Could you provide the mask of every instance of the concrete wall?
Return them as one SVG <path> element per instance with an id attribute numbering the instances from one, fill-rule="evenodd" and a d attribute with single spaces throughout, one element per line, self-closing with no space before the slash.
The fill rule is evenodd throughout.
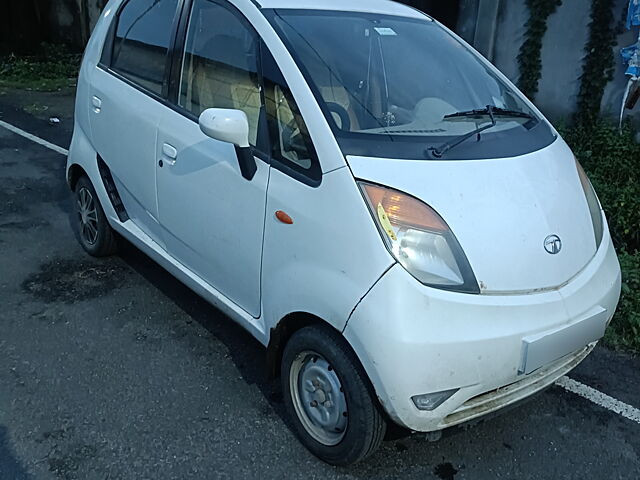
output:
<path id="1" fill-rule="evenodd" d="M 529 13 L 524 0 L 459 0 L 459 9 L 452 2 L 457 0 L 406 0 L 404 2 L 441 17 L 451 26 L 456 26 L 456 31 L 490 60 L 516 84 L 519 78 L 518 55 L 522 45 Z M 575 109 L 584 59 L 587 54 L 585 47 L 588 40 L 591 0 L 563 0 L 563 4 L 549 19 L 541 53 L 543 65 L 536 103 L 553 120 L 571 116 Z M 48 23 L 48 30 L 32 42 L 35 46 L 41 41 L 62 41 L 82 49 L 107 0 L 35 0 Z M 613 117 L 618 115 L 627 80 L 619 53 L 620 48 L 634 43 L 637 38 L 637 29 L 635 33 L 625 31 L 618 36 L 618 45 L 615 49 L 616 70 L 614 80 L 607 86 L 602 102 L 602 111 Z M 20 40 L 20 34 L 24 29 L 17 27 L 14 18 L 20 18 L 26 15 L 21 0 L 4 11 L 9 13 L 0 19 L 0 41 L 7 41 L 14 37 L 18 45 L 25 44 L 37 35 L 32 33 Z M 622 20 L 626 11 L 628 0 L 612 0 L 615 18 Z M 633 113 L 640 119 L 640 106 Z"/>
<path id="2" fill-rule="evenodd" d="M 620 55 L 620 49 L 631 45 L 638 41 L 638 26 L 631 31 L 623 29 L 617 38 L 617 45 L 614 49 L 615 53 L 615 65 L 614 78 L 606 87 L 601 106 L 603 112 L 613 117 L 619 116 L 622 100 L 627 84 L 628 78 L 625 74 L 626 66 L 623 62 Z M 628 0 L 614 0 L 614 14 L 616 19 L 626 18 Z M 631 114 L 640 122 L 640 107 L 636 106 L 636 108 L 632 111 L 627 110 L 625 115 Z"/>
<path id="3" fill-rule="evenodd" d="M 51 0 L 49 12 L 53 41 L 60 41 L 79 49 L 87 42 L 91 32 L 97 21 L 107 0 Z"/>
<path id="4" fill-rule="evenodd" d="M 569 116 L 575 111 L 583 72 L 583 62 L 586 55 L 585 46 L 589 40 L 590 3 L 583 0 L 563 0 L 562 5 L 548 19 L 548 29 L 544 39 L 541 53 L 542 65 L 541 78 L 539 82 L 539 91 L 536 98 L 537 105 L 549 118 L 556 119 Z"/>
<path id="5" fill-rule="evenodd" d="M 591 2 L 587 0 L 563 0 L 562 4 L 548 20 L 548 28 L 543 43 L 541 54 L 543 64 L 536 103 L 549 118 L 556 120 L 571 116 L 575 110 L 586 51 L 585 46 L 588 40 Z M 459 11 L 449 12 L 450 8 L 443 7 L 442 0 L 407 0 L 403 2 L 436 15 L 447 15 L 445 19 L 450 24 L 454 13 L 458 18 L 456 31 L 490 60 L 517 85 L 519 78 L 519 69 L 517 58 L 523 43 L 529 12 L 524 0 L 459 0 Z M 634 43 L 634 34 L 625 31 L 618 39 L 619 46 L 615 48 L 616 66 L 615 79 L 607 86 L 603 100 L 603 112 L 617 116 L 626 84 L 623 66 L 619 56 L 619 48 Z M 58 12 L 60 24 L 69 25 L 69 11 L 72 2 L 78 10 L 84 11 L 89 28 L 93 28 L 107 0 L 55 0 L 52 2 L 60 5 Z M 613 0 L 616 19 L 623 19 L 629 0 Z"/>
<path id="6" fill-rule="evenodd" d="M 83 45 L 82 26 L 82 18 L 77 0 L 6 0 L 0 7 L 0 42 L 3 48 L 3 53 L 13 52 L 21 54 L 29 54 L 38 53 L 41 42 L 56 43 L 64 43 L 78 49 Z"/>
<path id="7" fill-rule="evenodd" d="M 80 14 L 80 8 L 78 0 L 56 0 L 50 2 L 49 18 L 51 37 L 51 41 L 56 42 L 61 42 L 75 47 L 83 44 L 85 39 L 84 28 L 84 19 Z"/>
<path id="8" fill-rule="evenodd" d="M 497 39 L 494 50 L 492 62 L 508 77 L 517 85 L 519 78 L 519 68 L 517 58 L 524 40 L 526 23 L 529 18 L 529 13 L 524 1 L 514 1 L 512 0 L 507 2 L 503 1 L 500 6 L 496 31 L 495 34 Z"/>
<path id="9" fill-rule="evenodd" d="M 460 12 L 456 32 L 470 44 L 474 44 L 474 39 L 476 27 L 478 20 L 478 10 L 479 4 L 478 0 L 460 0 Z"/>
<path id="10" fill-rule="evenodd" d="M 585 49 L 589 38 L 589 30 L 591 2 L 587 0 L 563 0 L 562 4 L 548 20 L 548 29 L 543 41 L 541 56 L 543 64 L 536 103 L 551 120 L 558 120 L 570 117 L 575 110 L 583 72 L 583 66 L 587 53 Z M 517 60 L 523 41 L 529 13 L 524 0 L 461 0 L 461 11 L 457 31 L 466 40 L 472 44 L 514 82 L 518 84 L 519 70 Z M 614 119 L 618 115 L 627 80 L 619 53 L 621 48 L 635 43 L 638 33 L 636 28 L 633 33 L 626 30 L 618 36 L 617 44 L 614 48 L 616 67 L 613 80 L 607 85 L 602 101 L 602 112 Z M 615 19 L 621 21 L 625 18 L 628 0 L 612 0 Z M 640 105 L 631 112 L 627 111 L 627 115 L 632 115 L 640 121 Z M 490 2 L 499 2 L 497 12 L 488 7 Z M 493 35 L 493 41 L 487 37 Z"/>
<path id="11" fill-rule="evenodd" d="M 89 26 L 92 31 L 99 18 L 101 14 L 103 9 L 107 2 L 107 0 L 86 0 L 89 20 Z"/>

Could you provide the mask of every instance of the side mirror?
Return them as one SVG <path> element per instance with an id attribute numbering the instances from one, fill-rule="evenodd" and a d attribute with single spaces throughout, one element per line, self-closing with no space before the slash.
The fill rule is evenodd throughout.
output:
<path id="1" fill-rule="evenodd" d="M 241 172 L 244 178 L 248 180 L 252 180 L 257 170 L 257 167 L 249 141 L 249 126 L 248 119 L 245 113 L 239 110 L 211 108 L 204 111 L 199 118 L 199 125 L 202 132 L 209 137 L 216 140 L 232 144 L 234 144 Z"/>

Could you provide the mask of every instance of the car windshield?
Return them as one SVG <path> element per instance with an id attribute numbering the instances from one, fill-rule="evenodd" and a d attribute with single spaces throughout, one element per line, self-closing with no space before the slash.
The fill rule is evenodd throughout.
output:
<path id="1" fill-rule="evenodd" d="M 439 146 L 471 132 L 492 121 L 487 112 L 489 106 L 495 110 L 496 125 L 482 133 L 481 139 L 487 138 L 494 149 L 489 157 L 522 154 L 550 144 L 554 137 L 546 125 L 536 134 L 537 127 L 544 122 L 527 105 L 516 92 L 489 69 L 471 50 L 438 24 L 426 17 L 419 19 L 354 12 L 294 10 L 271 11 L 270 20 L 289 48 L 312 88 L 336 135 L 350 154 L 365 154 L 380 153 L 379 144 L 387 142 L 399 142 L 403 144 L 392 149 L 400 157 L 415 157 L 420 149 Z M 457 156 L 488 157 L 480 152 L 472 152 L 474 144 L 484 143 L 473 138 L 456 152 Z M 531 138 L 513 145 L 514 135 Z M 501 146 L 494 143 L 499 137 L 510 144 Z"/>

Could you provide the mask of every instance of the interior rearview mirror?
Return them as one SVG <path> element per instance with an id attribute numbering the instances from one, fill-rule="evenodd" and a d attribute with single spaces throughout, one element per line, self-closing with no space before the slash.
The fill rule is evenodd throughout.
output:
<path id="1" fill-rule="evenodd" d="M 232 144 L 234 144 L 241 172 L 244 178 L 248 180 L 252 180 L 257 170 L 257 167 L 249 141 L 249 123 L 246 114 L 240 110 L 212 108 L 203 111 L 199 118 L 199 125 L 202 132 L 209 137 L 216 140 Z"/>

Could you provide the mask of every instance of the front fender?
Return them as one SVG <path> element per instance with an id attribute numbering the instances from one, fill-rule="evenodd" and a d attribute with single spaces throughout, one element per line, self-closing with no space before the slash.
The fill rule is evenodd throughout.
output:
<path id="1" fill-rule="evenodd" d="M 268 299 L 264 313 L 266 318 L 271 319 L 268 323 L 273 326 L 280 320 L 293 313 L 303 312 L 322 319 L 338 331 L 343 331 L 351 314 L 359 302 L 366 294 L 370 287 L 366 288 L 354 281 L 344 271 L 336 271 L 325 266 L 312 264 L 307 262 L 299 262 L 287 265 L 270 275 L 269 280 L 270 286 L 265 286 L 265 295 Z M 387 271 L 382 270 L 378 279 Z"/>
<path id="2" fill-rule="evenodd" d="M 351 172 L 345 168 L 324 174 L 321 185 L 316 188 L 308 187 L 272 167 L 267 198 L 262 276 L 262 298 L 265 326 L 268 331 L 290 313 L 305 312 L 320 318 L 339 331 L 343 331 L 351 313 L 358 303 L 378 280 L 395 262 L 385 247 Z M 293 224 L 286 225 L 278 221 L 275 213 L 282 210 L 293 218 Z"/>

